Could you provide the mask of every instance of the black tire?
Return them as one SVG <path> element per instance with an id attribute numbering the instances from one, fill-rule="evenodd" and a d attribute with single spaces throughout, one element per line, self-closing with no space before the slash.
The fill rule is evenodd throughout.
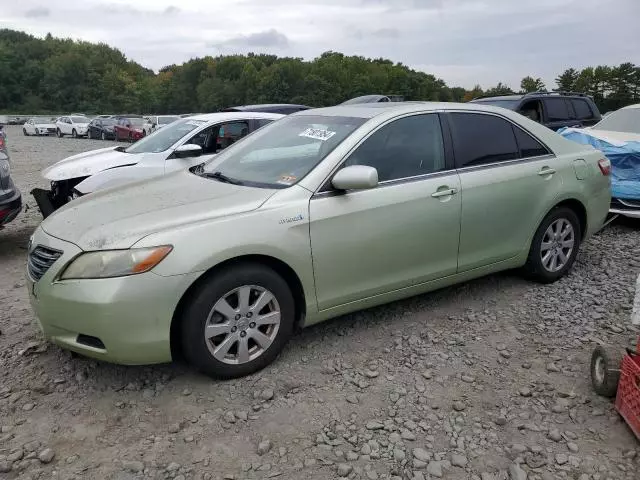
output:
<path id="1" fill-rule="evenodd" d="M 56 132 L 58 138 L 62 138 L 64 136 L 60 129 L 58 128 Z"/>
<path id="2" fill-rule="evenodd" d="M 106 140 L 106 136 L 104 131 L 102 131 L 101 134 L 101 140 L 104 141 Z"/>
<path id="3" fill-rule="evenodd" d="M 75 129 L 73 129 L 72 132 L 72 138 L 78 138 L 78 137 L 77 133 Z"/>
<path id="4" fill-rule="evenodd" d="M 591 357 L 591 378 L 594 391 L 599 395 L 608 398 L 612 398 L 616 396 L 620 375 L 620 368 L 624 352 L 608 348 L 601 346 L 597 346 L 594 350 Z M 600 368 L 602 373 L 597 373 Z"/>
<path id="5" fill-rule="evenodd" d="M 188 300 L 181 318 L 181 339 L 184 356 L 189 363 L 205 374 L 215 378 L 226 379 L 241 377 L 259 371 L 274 361 L 292 335 L 295 321 L 295 306 L 293 296 L 289 287 L 285 280 L 273 270 L 260 264 L 244 264 L 225 269 L 211 276 L 196 289 Z M 233 290 L 246 285 L 262 287 L 273 293 L 280 308 L 280 326 L 272 342 L 261 355 L 254 359 L 242 364 L 228 364 L 216 359 L 209 350 L 204 334 L 204 330 L 209 314 L 217 301 Z"/>
<path id="6" fill-rule="evenodd" d="M 132 135 L 130 132 L 128 135 L 128 141 L 129 143 L 133 143 L 133 140 Z"/>
<path id="7" fill-rule="evenodd" d="M 534 236 L 526 263 L 524 267 L 525 274 L 533 280 L 542 283 L 553 283 L 567 274 L 571 269 L 579 251 L 582 235 L 580 223 L 576 213 L 571 209 L 567 207 L 557 207 L 552 210 L 544 219 L 539 226 Z M 549 271 L 543 265 L 541 256 L 542 244 L 547 229 L 556 221 L 561 219 L 565 219 L 573 226 L 574 238 L 574 246 L 568 258 L 568 260 L 562 268 L 556 271 Z"/>
<path id="8" fill-rule="evenodd" d="M 24 136 L 28 136 L 28 132 L 27 134 L 26 128 L 23 128 L 23 132 Z"/>

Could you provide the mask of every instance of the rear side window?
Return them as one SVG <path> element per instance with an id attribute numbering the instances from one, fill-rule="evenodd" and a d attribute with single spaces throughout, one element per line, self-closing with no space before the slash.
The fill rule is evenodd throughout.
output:
<path id="1" fill-rule="evenodd" d="M 570 119 L 569 110 L 564 98 L 545 98 L 544 101 L 546 107 L 548 120 L 551 121 L 565 121 Z"/>
<path id="2" fill-rule="evenodd" d="M 464 113 L 450 113 L 449 118 L 453 140 L 456 164 L 458 168 L 468 167 L 512 160 L 519 158 L 519 149 L 510 123 L 502 118 L 492 115 Z"/>
<path id="3" fill-rule="evenodd" d="M 587 101 L 580 99 L 573 99 L 571 100 L 577 119 L 589 119 L 593 117 L 593 113 Z"/>
<path id="4" fill-rule="evenodd" d="M 524 158 L 534 157 L 546 155 L 550 153 L 545 147 L 529 134 L 517 127 L 512 126 L 521 153 L 521 157 Z"/>

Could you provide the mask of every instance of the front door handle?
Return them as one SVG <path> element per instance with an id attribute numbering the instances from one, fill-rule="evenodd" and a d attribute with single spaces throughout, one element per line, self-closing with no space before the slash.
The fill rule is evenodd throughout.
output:
<path id="1" fill-rule="evenodd" d="M 457 193 L 457 191 L 454 187 L 449 189 L 439 190 L 435 192 L 430 195 L 434 198 L 436 198 L 453 195 Z"/>
<path id="2" fill-rule="evenodd" d="M 552 168 L 548 167 L 541 167 L 543 168 L 539 170 L 538 173 L 539 176 L 543 176 L 552 175 L 556 173 L 556 170 Z"/>

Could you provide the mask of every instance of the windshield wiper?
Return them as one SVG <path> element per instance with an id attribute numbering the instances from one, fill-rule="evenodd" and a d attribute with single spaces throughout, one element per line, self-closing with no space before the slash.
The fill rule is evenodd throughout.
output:
<path id="1" fill-rule="evenodd" d="M 217 171 L 213 173 L 203 173 L 202 175 L 206 177 L 207 178 L 212 178 L 222 182 L 237 185 L 242 185 L 242 182 L 238 180 L 234 179 L 223 174 L 219 171 Z"/>

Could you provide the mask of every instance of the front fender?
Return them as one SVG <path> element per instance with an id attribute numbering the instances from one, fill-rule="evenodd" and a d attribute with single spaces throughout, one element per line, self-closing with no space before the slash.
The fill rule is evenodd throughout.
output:
<path id="1" fill-rule="evenodd" d="M 120 186 L 126 184 L 148 179 L 163 174 L 163 170 L 153 171 L 153 169 L 142 167 L 136 164 L 131 164 L 112 168 L 95 174 L 89 177 L 75 186 L 76 190 L 84 195 L 109 188 Z"/>

